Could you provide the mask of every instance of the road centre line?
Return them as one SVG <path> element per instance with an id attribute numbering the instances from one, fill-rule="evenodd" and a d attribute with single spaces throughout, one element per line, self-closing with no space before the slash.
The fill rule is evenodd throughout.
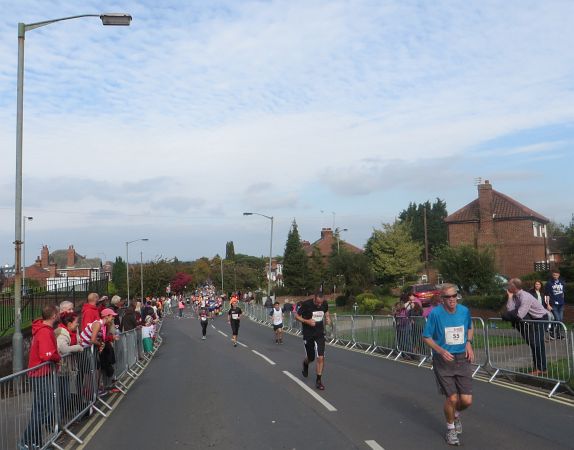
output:
<path id="1" fill-rule="evenodd" d="M 213 329 L 217 329 L 216 328 L 212 323 L 211 326 Z"/>
<path id="2" fill-rule="evenodd" d="M 384 450 L 384 448 L 378 444 L 375 440 L 366 440 L 365 443 L 373 450 Z"/>
<path id="3" fill-rule="evenodd" d="M 269 363 L 271 365 L 276 365 L 276 363 L 264 355 L 259 352 L 255 350 L 252 350 L 253 353 L 259 356 Z"/>
<path id="4" fill-rule="evenodd" d="M 330 412 L 335 412 L 338 410 L 334 406 L 319 395 L 304 383 L 288 371 L 284 371 L 282 372 L 294 381 L 302 388 L 320 403 Z"/>
<path id="5" fill-rule="evenodd" d="M 247 345 L 242 343 L 238 341 L 237 344 L 245 348 L 249 348 L 248 347 Z"/>
<path id="6" fill-rule="evenodd" d="M 225 333 L 219 330 L 217 330 L 218 332 L 219 333 L 224 336 L 227 337 L 229 336 Z"/>

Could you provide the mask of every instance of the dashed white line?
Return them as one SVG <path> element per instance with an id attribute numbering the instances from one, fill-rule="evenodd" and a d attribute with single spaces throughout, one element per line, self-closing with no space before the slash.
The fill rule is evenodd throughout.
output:
<path id="1" fill-rule="evenodd" d="M 269 363 L 271 365 L 276 365 L 276 363 L 264 355 L 259 352 L 255 350 L 252 350 L 253 353 L 259 356 Z"/>
<path id="2" fill-rule="evenodd" d="M 384 448 L 378 444 L 375 440 L 366 440 L 365 443 L 373 450 L 384 450 Z"/>
<path id="3" fill-rule="evenodd" d="M 333 412 L 338 411 L 334 406 L 319 395 L 304 383 L 288 371 L 284 371 L 282 372 L 294 381 L 302 388 L 308 393 L 325 407 L 328 411 Z"/>
<path id="4" fill-rule="evenodd" d="M 211 326 L 213 329 L 217 329 L 216 328 L 212 323 Z"/>
<path id="5" fill-rule="evenodd" d="M 238 341 L 237 344 L 245 348 L 249 348 L 248 347 L 247 345 L 242 343 Z"/>
<path id="6" fill-rule="evenodd" d="M 225 333 L 219 330 L 217 330 L 218 332 L 219 333 L 224 336 L 227 337 L 229 336 Z"/>

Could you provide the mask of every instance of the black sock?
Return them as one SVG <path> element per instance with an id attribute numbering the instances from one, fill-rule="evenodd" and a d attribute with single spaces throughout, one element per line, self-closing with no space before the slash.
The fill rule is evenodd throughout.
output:
<path id="1" fill-rule="evenodd" d="M 316 381 L 317 382 L 321 382 L 321 379 L 322 375 L 317 374 Z"/>

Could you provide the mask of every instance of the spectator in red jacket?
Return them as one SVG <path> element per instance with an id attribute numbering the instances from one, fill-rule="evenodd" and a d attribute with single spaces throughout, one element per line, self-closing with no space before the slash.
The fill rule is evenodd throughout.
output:
<path id="1" fill-rule="evenodd" d="M 83 305 L 81 314 L 82 318 L 81 325 L 81 330 L 84 330 L 88 324 L 90 324 L 100 319 L 100 312 L 97 304 L 99 300 L 99 295 L 96 293 L 90 293 L 87 298 L 87 302 Z"/>
<path id="2" fill-rule="evenodd" d="M 55 371 L 53 365 L 46 364 L 28 372 L 30 383 L 34 396 L 30 420 L 20 443 L 20 448 L 41 448 L 43 444 L 42 439 L 42 429 L 44 425 L 49 424 L 51 418 L 53 418 L 54 382 Z M 48 305 L 42 309 L 42 318 L 34 321 L 32 327 L 33 338 L 30 350 L 28 368 L 30 369 L 47 362 L 59 363 L 61 358 L 57 348 L 54 326 L 59 316 L 59 311 L 57 305 Z"/>

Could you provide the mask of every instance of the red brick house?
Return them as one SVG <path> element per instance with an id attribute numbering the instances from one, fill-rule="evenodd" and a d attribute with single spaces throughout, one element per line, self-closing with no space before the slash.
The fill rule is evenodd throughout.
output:
<path id="1" fill-rule="evenodd" d="M 492 246 L 495 250 L 496 262 L 500 273 L 512 277 L 520 276 L 533 272 L 535 263 L 548 263 L 548 254 L 546 238 L 546 225 L 550 220 L 506 195 L 492 189 L 492 185 L 487 180 L 478 186 L 478 198 L 445 218 L 448 228 L 448 239 L 451 246 L 466 244 L 476 247 Z"/>
<path id="2" fill-rule="evenodd" d="M 322 228 L 321 233 L 321 238 L 311 244 L 307 241 L 302 241 L 304 250 L 308 257 L 312 256 L 314 247 L 318 249 L 322 257 L 326 259 L 332 255 L 333 250 L 337 245 L 337 238 L 331 228 Z M 362 253 L 363 250 L 339 238 L 339 247 L 353 253 Z"/>

